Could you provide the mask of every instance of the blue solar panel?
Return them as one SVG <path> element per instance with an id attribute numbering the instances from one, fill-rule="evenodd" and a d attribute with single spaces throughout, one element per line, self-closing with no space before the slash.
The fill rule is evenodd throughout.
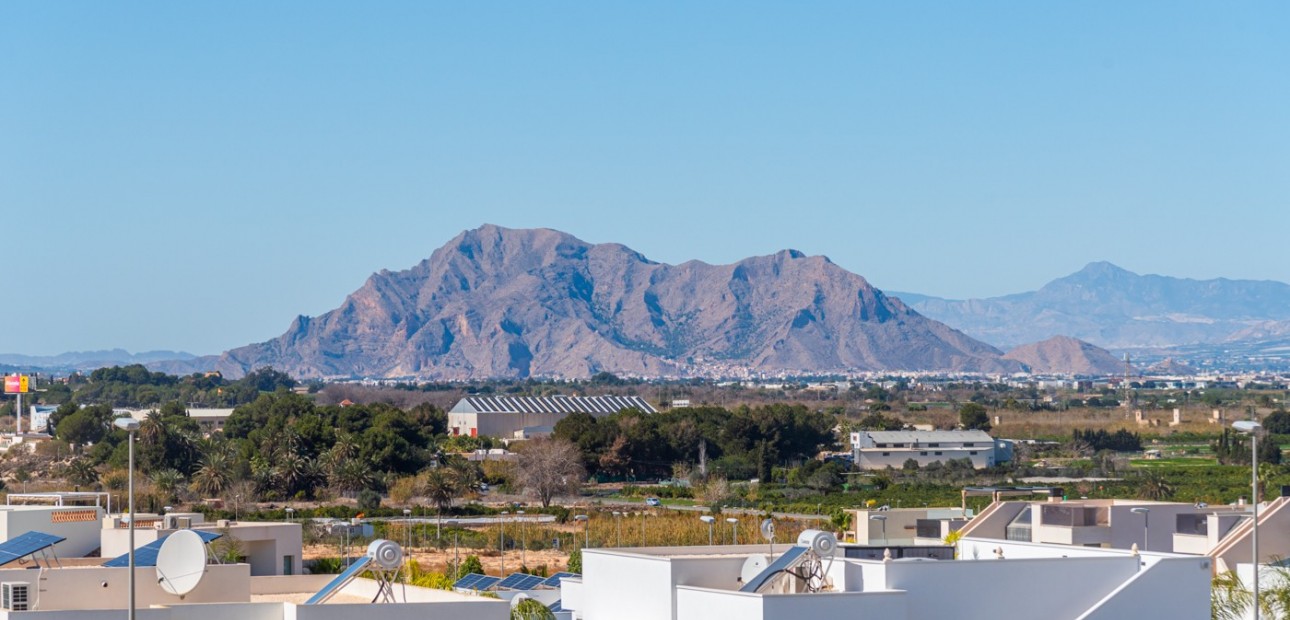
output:
<path id="1" fill-rule="evenodd" d="M 373 559 L 369 556 L 362 556 L 355 559 L 353 563 L 343 572 L 336 577 L 305 602 L 306 605 L 320 604 L 328 599 L 337 591 L 358 575 Z"/>
<path id="2" fill-rule="evenodd" d="M 580 577 L 579 573 L 565 572 L 560 572 L 551 576 L 542 582 L 542 586 L 554 588 L 560 587 L 561 580 L 566 577 Z"/>
<path id="3" fill-rule="evenodd" d="M 562 599 L 561 599 L 554 602 L 548 606 L 548 610 L 554 613 L 563 611 L 562 606 Z"/>
<path id="4" fill-rule="evenodd" d="M 465 589 L 480 591 L 486 590 L 492 587 L 502 580 L 498 577 L 481 575 L 473 582 L 469 586 L 462 587 Z"/>
<path id="5" fill-rule="evenodd" d="M 497 585 L 498 588 L 514 590 L 529 590 L 534 588 L 541 584 L 544 578 L 536 575 L 521 573 L 513 573 L 502 580 Z"/>
<path id="6" fill-rule="evenodd" d="M 470 573 L 457 580 L 453 585 L 454 589 L 469 589 L 481 578 L 486 577 L 485 575 L 474 573 Z"/>
<path id="7" fill-rule="evenodd" d="M 164 537 L 148 544 L 135 549 L 135 563 L 136 567 L 156 566 L 157 556 L 165 539 Z M 104 567 L 129 567 L 129 556 L 128 552 L 103 564 Z M 218 533 L 196 530 L 192 530 L 200 537 L 204 543 L 208 543 L 223 536 Z"/>
<path id="8" fill-rule="evenodd" d="M 48 548 L 66 539 L 63 537 L 39 532 L 31 531 L 18 536 L 0 544 L 0 566 L 2 566 Z"/>

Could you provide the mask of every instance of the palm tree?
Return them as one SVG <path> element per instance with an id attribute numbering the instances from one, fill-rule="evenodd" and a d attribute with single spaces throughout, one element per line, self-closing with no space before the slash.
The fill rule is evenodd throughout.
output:
<path id="1" fill-rule="evenodd" d="M 176 501 L 184 481 L 184 476 L 178 471 L 172 468 L 166 468 L 154 472 L 150 477 L 152 482 L 156 489 L 168 498 L 167 501 Z"/>
<path id="2" fill-rule="evenodd" d="M 445 467 L 437 467 L 423 474 L 420 486 L 420 493 L 426 497 L 431 503 L 435 504 L 440 514 L 441 514 L 451 506 L 452 502 L 460 493 L 460 487 L 457 479 L 450 470 Z"/>
<path id="3" fill-rule="evenodd" d="M 226 452 L 217 450 L 203 456 L 200 466 L 193 478 L 192 489 L 203 497 L 219 497 L 230 487 L 232 463 Z"/>
<path id="4" fill-rule="evenodd" d="M 99 473 L 89 458 L 83 457 L 79 457 L 72 460 L 67 466 L 66 475 L 68 481 L 77 486 L 94 486 L 99 480 Z"/>
<path id="5" fill-rule="evenodd" d="M 1154 471 L 1149 471 L 1140 477 L 1137 495 L 1141 499 L 1155 501 L 1163 501 L 1168 499 L 1173 496 L 1174 492 L 1173 486 L 1159 473 Z"/>
<path id="6" fill-rule="evenodd" d="M 332 484 L 345 496 L 349 495 L 370 487 L 374 479 L 370 466 L 362 460 L 355 458 L 343 462 L 333 469 L 329 478 Z"/>

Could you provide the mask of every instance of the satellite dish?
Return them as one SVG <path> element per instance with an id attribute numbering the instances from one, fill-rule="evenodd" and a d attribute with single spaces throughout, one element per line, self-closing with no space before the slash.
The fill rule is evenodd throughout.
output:
<path id="1" fill-rule="evenodd" d="M 769 564 L 769 557 L 759 554 L 753 554 L 746 559 L 741 570 L 741 583 L 748 583 L 757 577 L 766 569 Z"/>
<path id="2" fill-rule="evenodd" d="M 205 544 L 200 536 L 191 530 L 179 530 L 165 539 L 157 555 L 156 572 L 159 585 L 168 593 L 183 597 L 192 591 L 200 582 L 205 574 L 207 559 Z"/>
<path id="3" fill-rule="evenodd" d="M 382 569 L 390 571 L 398 570 L 402 567 L 403 561 L 403 551 L 400 545 L 392 541 L 384 539 L 378 539 L 369 544 L 366 555 Z"/>
<path id="4" fill-rule="evenodd" d="M 760 523 L 760 531 L 763 538 L 767 541 L 773 543 L 775 534 L 775 527 L 773 519 L 767 518 Z"/>

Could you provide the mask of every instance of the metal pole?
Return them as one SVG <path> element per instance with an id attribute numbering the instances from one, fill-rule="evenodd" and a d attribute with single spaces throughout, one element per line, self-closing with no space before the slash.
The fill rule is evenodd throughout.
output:
<path id="1" fill-rule="evenodd" d="M 130 519 L 129 524 L 129 556 L 128 560 L 129 570 L 128 582 L 129 590 L 129 607 L 128 620 L 135 620 L 136 614 L 135 555 L 135 524 L 136 520 L 134 482 L 134 430 L 128 432 L 129 447 L 128 451 L 129 471 L 128 482 Z"/>
<path id="2" fill-rule="evenodd" d="M 1253 574 L 1253 585 L 1254 619 L 1258 620 L 1260 615 L 1259 604 L 1259 565 L 1258 542 L 1259 494 L 1257 470 L 1258 466 L 1257 443 L 1257 428 L 1251 434 L 1252 468 L 1252 489 L 1253 511 L 1252 542 Z"/>

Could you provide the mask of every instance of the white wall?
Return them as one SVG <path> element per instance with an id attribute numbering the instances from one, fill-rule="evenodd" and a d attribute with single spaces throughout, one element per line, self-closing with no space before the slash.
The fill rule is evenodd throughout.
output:
<path id="1" fill-rule="evenodd" d="M 54 551 L 59 557 L 76 558 L 83 557 L 100 547 L 99 534 L 100 521 L 105 514 L 104 508 L 92 506 L 0 506 L 0 540 L 8 540 L 28 532 L 35 531 L 60 536 L 68 539 L 54 546 Z M 83 511 L 91 511 L 95 513 L 93 520 L 62 522 L 54 522 L 53 515 L 59 512 L 68 512 L 79 513 Z"/>
<path id="2" fill-rule="evenodd" d="M 969 560 L 938 562 L 892 562 L 885 565 L 887 588 L 908 591 L 909 617 L 918 619 L 955 618 L 960 620 L 1043 619 L 1073 618 L 1088 609 L 1137 572 L 1136 558 L 1101 558 Z"/>
<path id="3" fill-rule="evenodd" d="M 510 606 L 504 601 L 492 600 L 484 603 L 468 602 L 446 602 L 436 603 L 431 607 L 421 603 L 371 604 L 341 604 L 307 605 L 284 604 L 283 620 L 353 620 L 357 618 L 378 618 L 382 620 L 424 620 L 431 617 L 437 620 L 510 620 Z M 235 616 L 227 616 L 225 620 L 232 618 L 242 619 Z"/>
<path id="4" fill-rule="evenodd" d="M 0 582 L 12 581 L 36 584 L 38 578 L 42 579 L 38 592 L 33 592 L 36 609 L 45 610 L 124 608 L 128 605 L 128 568 L 85 567 L 46 570 L 0 569 Z M 206 573 L 199 585 L 181 601 L 187 603 L 212 602 L 249 602 L 249 567 L 244 564 L 232 565 L 208 565 Z M 165 592 L 158 584 L 154 567 L 136 567 L 136 607 L 181 603 L 180 597 Z"/>
<path id="5" fill-rule="evenodd" d="M 1164 558 L 1155 563 L 1147 570 L 1142 570 L 1084 615 L 1080 616 L 1078 620 L 1115 620 L 1142 616 L 1144 610 L 1149 609 L 1152 617 L 1180 620 L 1204 620 L 1210 617 L 1210 596 L 1211 562 L 1205 558 Z"/>
<path id="6" fill-rule="evenodd" d="M 666 558 L 617 553 L 611 550 L 587 549 L 583 551 L 583 605 L 579 610 L 583 620 L 665 620 L 673 617 L 673 604 L 674 592 L 670 563 Z"/>
<path id="7" fill-rule="evenodd" d="M 677 590 L 677 607 L 676 620 L 783 620 L 787 619 L 806 620 L 855 617 L 860 613 L 866 618 L 880 618 L 884 620 L 905 620 L 909 617 L 904 593 L 896 592 L 867 593 L 861 592 L 832 592 L 809 594 L 753 594 L 680 586 Z"/>

